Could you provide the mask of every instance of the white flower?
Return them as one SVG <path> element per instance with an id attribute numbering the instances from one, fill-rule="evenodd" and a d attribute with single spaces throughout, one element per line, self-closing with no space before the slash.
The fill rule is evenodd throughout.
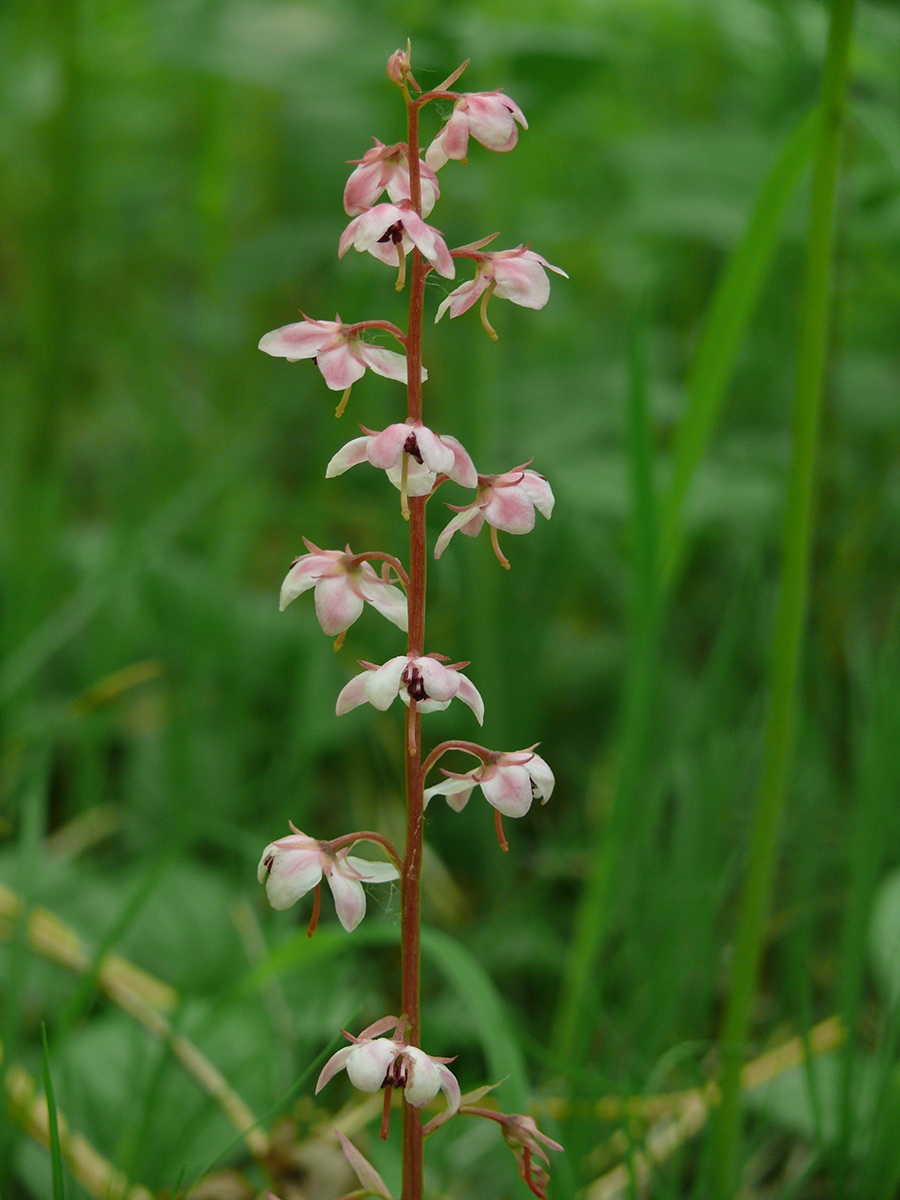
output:
<path id="1" fill-rule="evenodd" d="M 445 666 L 431 655 L 417 657 L 399 656 L 391 659 L 380 667 L 374 664 L 363 664 L 368 668 L 347 683 L 338 696 L 336 712 L 341 715 L 366 702 L 384 712 L 398 695 L 408 707 L 411 699 L 416 700 L 418 710 L 422 712 L 442 710 L 448 707 L 451 700 L 457 696 L 472 709 L 479 724 L 483 723 L 484 707 L 481 695 L 471 682 L 455 668 Z"/>
<path id="2" fill-rule="evenodd" d="M 330 636 L 338 636 L 359 618 L 366 601 L 403 631 L 407 631 L 408 617 L 406 597 L 400 589 L 379 577 L 367 562 L 357 560 L 348 547 L 345 551 L 323 551 L 304 538 L 310 553 L 300 556 L 293 563 L 281 587 L 280 606 L 281 612 L 299 595 L 311 588 L 315 587 L 315 609 L 322 629 Z"/>
<path id="3" fill-rule="evenodd" d="M 490 760 L 463 774 L 444 772 L 447 777 L 445 781 L 426 790 L 424 796 L 426 805 L 434 795 L 444 795 L 449 805 L 458 812 L 464 808 L 475 786 L 480 786 L 485 797 L 492 806 L 505 816 L 519 817 L 528 812 L 534 799 L 541 799 L 543 804 L 549 800 L 556 782 L 548 764 L 530 748 L 522 751 L 494 754 Z"/>
<path id="4" fill-rule="evenodd" d="M 427 1105 L 442 1089 L 447 1100 L 448 1108 L 454 1112 L 459 1108 L 460 1090 L 457 1080 L 444 1064 L 452 1059 L 431 1057 L 417 1047 L 409 1045 L 399 1037 L 387 1038 L 374 1036 L 393 1026 L 403 1025 L 394 1017 L 386 1017 L 368 1027 L 357 1037 L 345 1034 L 353 1044 L 336 1052 L 324 1066 L 315 1089 L 317 1094 L 339 1070 L 346 1069 L 353 1085 L 361 1091 L 373 1093 L 387 1087 L 402 1087 L 408 1103 L 415 1107 Z"/>
<path id="5" fill-rule="evenodd" d="M 419 423 L 403 423 L 392 424 L 382 431 L 365 431 L 365 436 L 351 440 L 332 457 L 326 469 L 327 479 L 342 474 L 352 466 L 365 461 L 378 468 L 385 470 L 391 482 L 402 491 L 405 478 L 406 495 L 420 496 L 430 494 L 438 474 L 444 474 L 465 487 L 474 488 L 478 480 L 477 472 L 469 455 L 456 438 L 448 435 L 441 436 Z"/>
<path id="6" fill-rule="evenodd" d="M 362 883 L 384 882 L 396 879 L 400 876 L 395 866 L 385 862 L 373 862 L 350 856 L 346 847 L 334 851 L 332 842 L 319 842 L 302 833 L 291 823 L 292 834 L 269 844 L 264 850 L 258 869 L 259 883 L 265 883 L 270 904 L 277 910 L 285 910 L 319 884 L 324 874 L 332 892 L 338 917 L 343 927 L 349 932 L 356 928 L 365 914 L 366 901 Z"/>

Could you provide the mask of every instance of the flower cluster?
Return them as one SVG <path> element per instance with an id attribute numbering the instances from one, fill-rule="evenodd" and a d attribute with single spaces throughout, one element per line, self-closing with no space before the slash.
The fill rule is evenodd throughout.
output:
<path id="1" fill-rule="evenodd" d="M 401 496 L 401 512 L 409 528 L 409 564 L 386 552 L 323 549 L 304 538 L 306 552 L 293 561 L 281 587 L 280 608 L 312 590 L 318 622 L 339 650 L 346 633 L 368 604 L 406 635 L 405 645 L 381 664 L 360 659 L 362 670 L 341 687 L 334 708 L 339 716 L 367 704 L 384 713 L 399 695 L 403 707 L 407 789 L 406 846 L 402 855 L 379 833 L 358 830 L 324 842 L 298 830 L 265 846 L 257 873 L 273 908 L 284 910 L 312 891 L 314 897 L 310 936 L 318 923 L 323 877 L 331 890 L 339 923 L 352 932 L 366 913 L 365 885 L 399 880 L 401 910 L 401 1016 L 377 1020 L 329 1058 L 318 1077 L 316 1093 L 343 1069 L 359 1091 L 385 1093 L 381 1136 L 387 1136 L 392 1091 L 397 1089 L 411 1109 L 425 1108 L 443 1091 L 447 1107 L 424 1127 L 404 1117 L 404 1194 L 421 1194 L 421 1178 L 411 1181 L 408 1173 L 422 1169 L 414 1144 L 459 1112 L 498 1121 L 519 1162 L 521 1178 L 538 1198 L 545 1194 L 544 1148 L 561 1149 L 524 1116 L 476 1108 L 475 1101 L 487 1088 L 463 1098 L 447 1059 L 428 1055 L 420 1048 L 418 901 L 426 805 L 441 794 L 454 812 L 462 811 L 477 786 L 492 807 L 501 849 L 507 850 L 501 818 L 522 818 L 537 799 L 546 804 L 556 784 L 551 768 L 534 750 L 497 751 L 469 742 L 444 742 L 422 759 L 420 718 L 461 699 L 481 726 L 486 712 L 480 691 L 461 670 L 469 665 L 425 650 L 425 593 L 428 535 L 425 504 L 447 483 L 472 493 L 467 502 L 449 505 L 453 515 L 433 545 L 433 557 L 440 560 L 457 531 L 474 538 L 487 523 L 495 555 L 505 569 L 511 566 L 499 548 L 498 532 L 521 536 L 534 529 L 537 513 L 550 519 L 555 501 L 549 482 L 528 463 L 497 473 L 480 473 L 464 446 L 451 434 L 434 432 L 423 420 L 422 328 L 428 275 L 454 280 L 461 260 L 474 264 L 474 277 L 456 286 L 438 303 L 434 320 L 460 317 L 480 301 L 480 320 L 492 340 L 498 338 L 486 315 L 492 294 L 534 311 L 548 304 L 551 273 L 567 275 L 525 244 L 499 251 L 486 249 L 497 234 L 452 249 L 429 219 L 443 192 L 438 174 L 449 162 L 465 162 L 472 141 L 499 154 L 512 150 L 528 124 L 519 106 L 501 91 L 465 93 L 453 89 L 466 63 L 432 91 L 424 94 L 412 74 L 410 47 L 391 55 L 386 74 L 401 92 L 408 113 L 407 140 L 387 144 L 373 138 L 373 147 L 352 162 L 342 201 L 349 220 L 337 244 L 339 259 L 353 248 L 396 270 L 396 290 L 409 289 L 408 332 L 381 318 L 348 323 L 306 317 L 265 334 L 258 345 L 265 353 L 292 361 L 312 359 L 330 389 L 343 393 L 336 415 L 343 413 L 351 388 L 368 371 L 406 387 L 406 412 L 380 431 L 366 428 L 334 453 L 324 472 L 329 480 L 364 462 L 383 472 Z M 423 155 L 419 152 L 419 111 L 433 100 L 451 101 L 453 110 Z M 383 1179 L 342 1134 L 342 1146 L 366 1193 L 392 1200 Z M 450 749 L 477 757 L 478 765 L 463 773 L 442 769 L 444 780 L 425 788 L 426 775 Z M 374 862 L 350 851 L 366 841 L 388 857 Z M 392 338 L 393 350 L 375 342 Z"/>

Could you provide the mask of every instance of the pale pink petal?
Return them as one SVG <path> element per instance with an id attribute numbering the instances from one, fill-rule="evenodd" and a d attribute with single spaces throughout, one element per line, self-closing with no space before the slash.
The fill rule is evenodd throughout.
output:
<path id="1" fill-rule="evenodd" d="M 533 798 L 530 774 L 525 767 L 512 765 L 498 768 L 489 778 L 483 779 L 480 786 L 488 802 L 503 814 L 512 817 L 522 817 L 530 808 Z"/>
<path id="2" fill-rule="evenodd" d="M 449 1112 L 454 1113 L 458 1111 L 461 1101 L 461 1097 L 459 1084 L 455 1077 L 444 1064 L 438 1063 L 437 1067 L 441 1078 L 441 1086 L 446 1098 Z"/>
<path id="3" fill-rule="evenodd" d="M 366 903 L 364 889 L 359 881 L 347 877 L 341 870 L 341 866 L 339 862 L 327 875 L 327 880 L 334 898 L 336 911 L 340 922 L 347 932 L 352 932 L 364 917 L 366 908 Z"/>
<path id="4" fill-rule="evenodd" d="M 396 656 L 375 670 L 367 672 L 365 679 L 365 694 L 369 702 L 380 711 L 385 711 L 399 694 L 401 676 L 409 661 L 406 656 Z"/>
<path id="5" fill-rule="evenodd" d="M 342 715 L 368 701 L 365 686 L 367 679 L 371 672 L 366 670 L 349 681 L 340 692 L 336 704 L 336 715 Z"/>
<path id="6" fill-rule="evenodd" d="M 352 1046 L 347 1046 L 340 1049 L 327 1061 L 319 1075 L 315 1090 L 316 1095 L 338 1071 L 344 1068 L 350 1055 L 356 1047 Z"/>
<path id="7" fill-rule="evenodd" d="M 494 278 L 496 282 L 495 295 L 510 300 L 516 304 L 534 309 L 544 308 L 549 298 L 550 283 L 544 270 L 538 262 L 528 260 L 524 255 L 520 257 L 504 259 L 499 258 L 494 261 Z"/>
<path id="8" fill-rule="evenodd" d="M 406 596 L 399 588 L 381 581 L 376 577 L 371 579 L 367 577 L 359 580 L 358 585 L 364 599 L 380 613 L 404 632 L 408 631 L 408 605 Z"/>
<path id="9" fill-rule="evenodd" d="M 341 259 L 346 252 L 354 242 L 360 222 L 365 214 L 361 214 L 353 219 L 344 230 L 339 241 L 338 255 Z"/>
<path id="10" fill-rule="evenodd" d="M 428 470 L 436 473 L 448 473 L 453 470 L 455 461 L 454 450 L 445 444 L 442 438 L 426 427 L 416 425 L 413 430 L 419 454 Z"/>
<path id="11" fill-rule="evenodd" d="M 340 859 L 340 867 L 349 867 L 360 880 L 365 883 L 376 883 L 393 881 L 400 877 L 396 867 L 390 862 L 366 860 L 350 855 Z"/>
<path id="12" fill-rule="evenodd" d="M 460 674 L 459 679 L 458 697 L 471 708 L 479 724 L 483 726 L 484 712 L 484 704 L 481 695 L 472 683 L 464 676 Z"/>
<path id="13" fill-rule="evenodd" d="M 344 208 L 348 215 L 352 217 L 360 214 L 365 210 L 372 207 L 384 189 L 387 181 L 392 173 L 391 165 L 382 159 L 365 162 L 371 152 L 370 150 L 349 177 L 344 192 Z"/>
<path id="14" fill-rule="evenodd" d="M 518 132 L 507 100 L 499 96 L 473 94 L 468 96 L 466 113 L 470 135 L 491 151 L 505 151 L 513 148 L 516 143 Z"/>
<path id="15" fill-rule="evenodd" d="M 424 802 L 426 806 L 432 797 L 436 795 L 444 795 L 448 803 L 455 811 L 460 812 L 465 806 L 476 784 L 470 777 L 459 779 L 448 779 L 425 790 L 424 795 Z"/>
<path id="16" fill-rule="evenodd" d="M 386 470 L 400 462 L 406 440 L 417 431 L 415 427 L 405 423 L 397 423 L 391 425 L 376 435 L 370 437 L 367 452 L 368 461 L 377 468 Z"/>
<path id="17" fill-rule="evenodd" d="M 489 273 L 479 270 L 474 279 L 468 281 L 452 291 L 439 305 L 435 318 L 436 324 L 440 319 L 449 307 L 451 319 L 461 315 L 474 305 L 487 287 L 490 281 Z"/>
<path id="18" fill-rule="evenodd" d="M 448 159 L 461 160 L 465 157 L 468 148 L 469 128 L 468 116 L 460 102 L 456 103 L 449 119 L 442 130 L 442 140 L 441 145 L 442 151 Z"/>
<path id="19" fill-rule="evenodd" d="M 555 777 L 548 764 L 539 756 L 535 754 L 527 765 L 528 771 L 532 779 L 536 796 L 542 798 L 542 802 L 546 803 L 549 799 L 555 786 Z"/>
<path id="20" fill-rule="evenodd" d="M 288 604 L 317 583 L 324 573 L 333 566 L 333 561 L 328 555 L 303 555 L 292 565 L 283 582 L 280 594 L 280 611 L 284 611 Z"/>
<path id="21" fill-rule="evenodd" d="M 463 677 L 457 672 L 447 668 L 433 658 L 421 657 L 415 660 L 413 665 L 422 677 L 423 685 L 427 698 L 442 703 L 447 703 L 456 695 L 459 685 L 459 680 Z"/>
<path id="22" fill-rule="evenodd" d="M 535 472 L 526 470 L 522 481 L 519 485 L 543 516 L 549 519 L 552 513 L 555 501 L 554 496 L 547 479 Z"/>
<path id="23" fill-rule="evenodd" d="M 381 1090 L 387 1071 L 397 1054 L 399 1049 L 396 1043 L 389 1039 L 378 1039 L 352 1048 L 347 1063 L 347 1072 L 353 1085 L 360 1090 L 371 1093 Z"/>
<path id="24" fill-rule="evenodd" d="M 320 322 L 306 320 L 283 326 L 264 335 L 259 342 L 259 349 L 272 356 L 283 357 L 293 361 L 316 356 L 323 345 L 333 338 L 341 326 L 334 322 Z"/>
<path id="25" fill-rule="evenodd" d="M 460 531 L 473 536 L 477 534 L 484 522 L 484 515 L 476 504 L 456 514 L 451 520 L 439 536 L 435 545 L 434 555 L 436 559 L 440 558 L 455 532 Z"/>
<path id="26" fill-rule="evenodd" d="M 326 469 L 326 478 L 331 478 L 342 474 L 352 466 L 367 461 L 367 453 L 370 437 L 365 436 L 352 440 L 344 445 L 330 460 Z"/>
<path id="27" fill-rule="evenodd" d="M 330 389 L 344 391 L 365 374 L 365 365 L 354 352 L 353 339 L 322 349 L 316 357 L 316 363 Z"/>
<path id="28" fill-rule="evenodd" d="M 451 435 L 442 435 L 442 442 L 453 451 L 454 461 L 452 468 L 445 468 L 445 472 L 449 477 L 462 486 L 468 488 L 476 488 L 478 477 L 472 459 L 459 441 Z"/>
<path id="29" fill-rule="evenodd" d="M 348 228 L 355 226 L 354 234 L 350 242 L 358 251 L 366 251 L 383 236 L 391 226 L 399 222 L 405 223 L 407 212 L 392 204 L 382 203 L 368 210 L 354 220 Z M 341 245 L 345 241 L 342 236 Z"/>
<path id="30" fill-rule="evenodd" d="M 408 376 L 407 360 L 405 355 L 362 342 L 358 342 L 357 351 L 365 366 L 384 377 L 396 380 L 405 384 Z M 423 367 L 421 376 L 423 383 L 427 378 L 427 372 Z"/>
<path id="31" fill-rule="evenodd" d="M 276 850 L 265 879 L 267 895 L 271 906 L 279 911 L 288 908 L 320 882 L 322 875 L 321 857 L 318 852 L 292 851 L 279 852 Z M 264 865 L 267 855 L 265 851 L 260 866 L 260 873 L 264 872 Z"/>
<path id="32" fill-rule="evenodd" d="M 408 1046 L 404 1053 L 407 1063 L 407 1080 L 404 1090 L 405 1099 L 415 1107 L 422 1107 L 430 1102 L 437 1094 L 443 1083 L 437 1064 L 426 1054 L 416 1047 Z"/>
<path id="33" fill-rule="evenodd" d="M 406 489 L 409 496 L 416 496 L 429 495 L 434 487 L 436 475 L 423 464 L 418 463 L 414 458 L 410 458 L 407 464 L 407 470 Z M 391 483 L 399 490 L 402 486 L 402 464 L 398 463 L 387 469 L 387 476 Z"/>
<path id="34" fill-rule="evenodd" d="M 342 574 L 319 579 L 315 588 L 315 605 L 317 617 L 324 632 L 329 636 L 336 636 L 347 629 L 356 621 L 361 614 L 364 606 L 363 598 L 354 591 L 349 576 L 343 572 Z"/>
<path id="35" fill-rule="evenodd" d="M 518 485 L 504 487 L 498 486 L 493 488 L 489 502 L 483 508 L 484 516 L 488 523 L 499 529 L 515 534 L 523 534 L 529 532 L 535 525 L 534 505 L 530 499 Z"/>

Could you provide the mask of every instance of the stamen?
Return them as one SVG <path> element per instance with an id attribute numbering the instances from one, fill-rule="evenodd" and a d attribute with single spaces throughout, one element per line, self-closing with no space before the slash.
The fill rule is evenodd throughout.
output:
<path id="1" fill-rule="evenodd" d="M 339 419 L 342 415 L 348 401 L 351 389 L 349 386 L 343 393 L 342 397 L 335 411 L 335 417 Z"/>
<path id="2" fill-rule="evenodd" d="M 343 644 L 346 634 L 346 629 L 339 634 L 335 640 L 333 648 L 335 652 L 339 651 Z"/>

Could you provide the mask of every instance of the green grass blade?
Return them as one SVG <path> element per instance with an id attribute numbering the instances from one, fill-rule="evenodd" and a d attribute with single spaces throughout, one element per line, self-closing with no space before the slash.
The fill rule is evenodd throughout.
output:
<path id="1" fill-rule="evenodd" d="M 788 137 L 764 181 L 742 239 L 735 248 L 712 297 L 697 355 L 687 383 L 688 405 L 675 437 L 672 479 L 661 511 L 660 561 L 664 581 L 670 588 L 679 570 L 684 549 L 683 517 L 686 498 L 698 465 L 709 444 L 723 406 L 726 391 L 745 334 L 758 302 L 761 290 L 780 240 L 785 212 L 796 193 L 814 153 L 818 123 L 818 109 L 805 115 Z"/>
<path id="2" fill-rule="evenodd" d="M 747 875 L 742 896 L 731 985 L 724 1018 L 722 1102 L 713 1126 L 710 1164 L 712 1188 L 709 1194 L 725 1200 L 733 1195 L 740 1128 L 741 1072 L 785 801 L 786 784 L 795 731 L 797 677 L 807 611 L 808 581 L 812 543 L 814 470 L 831 298 L 831 273 L 835 223 L 835 198 L 853 13 L 853 0 L 833 0 L 812 188 L 804 285 L 801 305 L 792 456 L 782 542 L 782 578 L 769 679 L 762 768 L 748 857 Z"/>
<path id="3" fill-rule="evenodd" d="M 554 1043 L 569 1068 L 578 1060 L 585 1033 L 587 999 L 594 970 L 608 927 L 609 885 L 615 870 L 617 847 L 628 831 L 627 805 L 621 799 L 630 794 L 641 757 L 655 677 L 656 636 L 663 613 L 664 588 L 672 586 L 684 549 L 683 510 L 690 484 L 715 427 L 742 340 L 779 241 L 785 210 L 796 192 L 814 150 L 817 113 L 806 116 L 791 133 L 763 184 L 745 233 L 733 253 L 713 297 L 703 337 L 688 385 L 689 405 L 676 437 L 672 482 L 659 507 L 658 525 L 647 457 L 650 453 L 643 380 L 636 348 L 632 348 L 630 442 L 635 519 L 636 598 L 632 623 L 636 651 L 626 685 L 619 766 L 609 821 L 591 858 L 594 864 L 578 909 L 554 1027 Z M 649 568 L 649 552 L 658 542 L 658 557 Z"/>
<path id="4" fill-rule="evenodd" d="M 422 950 L 445 977 L 462 1002 L 469 1008 L 488 1063 L 488 1070 L 492 1081 L 504 1077 L 503 1093 L 511 1099 L 512 1111 L 526 1112 L 529 1098 L 528 1078 L 523 1056 L 504 1001 L 484 968 L 462 945 L 445 934 L 423 927 L 422 934 Z"/>
<path id="5" fill-rule="evenodd" d="M 46 1025 L 42 1022 L 43 1066 L 44 1083 L 46 1097 L 50 1155 L 51 1159 L 53 1194 L 53 1200 L 65 1200 L 64 1174 L 59 1134 L 58 1119 L 50 1066 L 50 1055 L 46 1029 Z"/>

